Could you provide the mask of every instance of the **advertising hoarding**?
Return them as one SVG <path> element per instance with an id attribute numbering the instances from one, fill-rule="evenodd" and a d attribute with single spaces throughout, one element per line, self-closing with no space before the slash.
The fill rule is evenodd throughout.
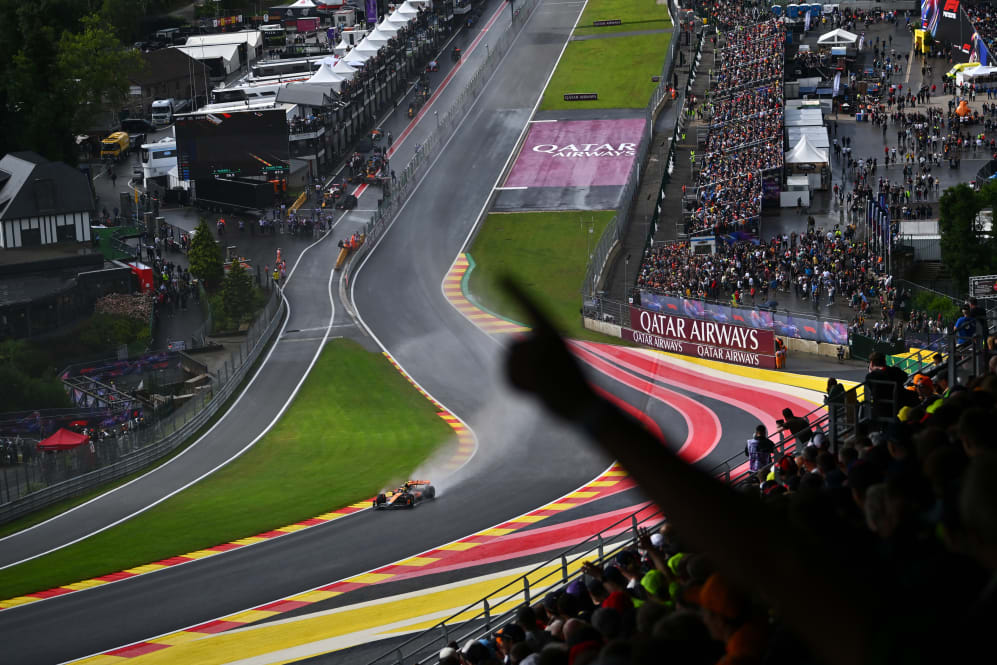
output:
<path id="1" fill-rule="evenodd" d="M 702 320 L 634 307 L 630 307 L 630 329 L 623 328 L 623 338 L 652 348 L 704 358 L 757 367 L 775 368 L 775 334 L 771 331 L 712 321 Z"/>

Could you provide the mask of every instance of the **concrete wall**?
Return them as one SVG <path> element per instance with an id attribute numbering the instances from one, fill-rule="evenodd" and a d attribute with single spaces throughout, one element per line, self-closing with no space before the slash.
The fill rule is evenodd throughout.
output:
<path id="1" fill-rule="evenodd" d="M 622 326 L 608 322 L 583 317 L 583 324 L 585 328 L 591 330 L 618 338 L 621 337 Z"/>
<path id="2" fill-rule="evenodd" d="M 786 346 L 788 354 L 791 356 L 793 352 L 802 352 L 827 357 L 837 358 L 838 345 L 794 338 L 780 336 L 779 338 Z M 846 351 L 845 358 L 850 357 L 848 345 L 843 345 Z"/>

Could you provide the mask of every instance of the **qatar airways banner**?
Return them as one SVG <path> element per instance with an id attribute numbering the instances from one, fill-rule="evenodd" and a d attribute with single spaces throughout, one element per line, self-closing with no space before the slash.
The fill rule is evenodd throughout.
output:
<path id="1" fill-rule="evenodd" d="M 630 311 L 631 330 L 624 329 L 623 337 L 637 343 L 668 351 L 751 366 L 775 368 L 775 337 L 774 332 L 712 321 L 705 321 L 632 307 Z"/>
<path id="2" fill-rule="evenodd" d="M 644 118 L 576 121 L 534 121 L 515 163 L 505 183 L 504 187 L 558 187 L 621 186 L 627 182 L 645 127 Z"/>
<path id="3" fill-rule="evenodd" d="M 623 328 L 621 332 L 622 339 L 659 350 L 713 360 L 768 369 L 776 369 L 776 364 L 775 356 L 682 341 L 658 336 L 635 330 Z"/>

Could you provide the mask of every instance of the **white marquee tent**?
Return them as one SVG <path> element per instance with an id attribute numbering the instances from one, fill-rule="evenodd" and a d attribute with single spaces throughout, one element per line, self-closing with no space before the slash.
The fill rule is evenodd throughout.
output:
<path id="1" fill-rule="evenodd" d="M 385 19 L 377 26 L 376 30 L 385 35 L 391 38 L 395 37 L 397 32 L 400 30 L 401 26 L 390 22 L 389 20 Z"/>
<path id="2" fill-rule="evenodd" d="M 372 44 L 382 45 L 388 42 L 394 35 L 388 35 L 376 28 L 368 34 L 365 40 L 366 41 Z"/>
<path id="3" fill-rule="evenodd" d="M 337 84 L 335 87 L 338 92 L 338 85 L 342 83 L 344 77 L 335 72 L 332 66 L 324 62 L 307 81 L 310 83 L 324 83 Z"/>
<path id="4" fill-rule="evenodd" d="M 813 146 L 804 134 L 793 148 L 785 153 L 785 162 L 788 164 L 824 164 L 828 163 L 828 154 L 826 150 L 820 150 Z"/>
<path id="5" fill-rule="evenodd" d="M 405 16 L 411 17 L 415 17 L 418 13 L 418 9 L 413 5 L 407 1 L 395 10 L 395 14 L 399 14 Z"/>
<path id="6" fill-rule="evenodd" d="M 857 34 L 838 28 L 822 35 L 818 39 L 818 44 L 822 46 L 847 46 L 856 44 L 859 38 Z"/>
<path id="7" fill-rule="evenodd" d="M 350 79 L 354 77 L 356 73 L 355 69 L 342 59 L 338 59 L 333 67 L 334 72 L 344 77 L 344 79 Z"/>
<path id="8" fill-rule="evenodd" d="M 377 51 L 375 50 L 362 51 L 361 48 L 362 44 L 356 48 L 349 52 L 343 59 L 345 63 L 354 63 L 359 66 L 361 65 L 375 55 Z"/>

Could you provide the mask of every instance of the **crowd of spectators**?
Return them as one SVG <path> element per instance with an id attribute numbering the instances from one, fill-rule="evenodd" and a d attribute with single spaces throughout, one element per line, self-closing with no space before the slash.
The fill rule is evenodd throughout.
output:
<path id="1" fill-rule="evenodd" d="M 782 532 L 785 543 L 770 542 L 764 534 L 725 525 L 670 520 L 600 565 L 584 562 L 580 578 L 519 608 L 513 620 L 484 638 L 447 646 L 438 655 L 444 665 L 616 665 L 659 662 L 702 664 L 845 662 L 960 662 L 987 647 L 988 629 L 997 614 L 997 523 L 992 512 L 997 498 L 997 441 L 990 432 L 997 413 L 997 356 L 991 360 L 988 373 L 949 386 L 945 370 L 910 377 L 898 367 L 887 367 L 882 354 L 872 354 L 867 377 L 868 412 L 877 419 L 861 421 L 832 451 L 829 433 L 788 412 L 785 423 L 798 440 L 790 453 L 778 454 L 761 426 L 747 444 L 754 456 L 753 473 L 730 502 L 739 502 L 753 518 Z M 712 552 L 690 546 L 706 531 L 720 531 L 730 550 Z M 847 412 L 846 391 L 832 379 L 828 383 L 828 406 Z M 730 571 L 728 562 L 754 554 L 763 558 L 744 563 L 745 571 L 757 565 L 758 574 L 747 580 Z M 797 556 L 789 571 L 778 567 Z M 778 544 L 790 544 L 791 551 L 781 551 Z"/>
<path id="2" fill-rule="evenodd" d="M 997 414 L 997 355 L 988 356 L 981 372 L 973 362 L 957 371 L 953 382 L 945 364 L 911 377 L 879 353 L 872 353 L 862 394 L 828 382 L 828 404 L 850 427 L 828 431 L 819 423 L 784 410 L 784 423 L 791 436 L 783 449 L 768 445 L 765 428 L 755 428 L 746 448 L 753 469 L 733 491 L 677 458 L 662 441 L 589 388 L 583 371 L 548 321 L 535 311 L 533 332 L 510 348 L 506 369 L 513 386 L 536 397 L 553 413 L 580 427 L 603 453 L 619 459 L 646 495 L 668 519 L 656 533 L 641 533 L 636 545 L 597 565 L 585 563 L 580 577 L 520 608 L 515 620 L 487 638 L 447 647 L 439 656 L 442 663 L 556 665 L 664 663 L 902 663 L 973 662 L 986 651 L 997 610 L 997 483 L 997 438 L 991 433 Z"/>
<path id="3" fill-rule="evenodd" d="M 712 231 L 719 234 L 742 231 L 756 232 L 762 203 L 762 173 L 782 167 L 783 156 L 781 132 L 784 103 L 782 92 L 784 27 L 775 20 L 739 24 L 736 29 L 721 35 L 716 58 L 718 67 L 711 75 L 711 89 L 700 115 L 707 117 L 710 125 L 697 182 L 697 202 L 689 230 L 693 233 Z M 693 167 L 697 166 L 693 152 Z"/>
<path id="4" fill-rule="evenodd" d="M 757 305 L 777 298 L 778 293 L 794 293 L 798 299 L 812 302 L 816 310 L 821 304 L 832 305 L 836 300 L 849 303 L 858 312 L 866 316 L 882 294 L 891 291 L 882 260 L 868 243 L 856 241 L 854 227 L 827 231 L 815 227 L 802 234 L 777 235 L 764 245 L 745 242 L 717 244 L 716 254 L 695 254 L 688 242 L 665 243 L 647 249 L 637 277 L 637 287 L 674 296 L 729 301 L 735 305 Z"/>
<path id="5" fill-rule="evenodd" d="M 962 7 L 971 21 L 978 35 L 982 39 L 989 49 L 997 42 L 997 9 L 989 2 L 963 2 Z"/>

